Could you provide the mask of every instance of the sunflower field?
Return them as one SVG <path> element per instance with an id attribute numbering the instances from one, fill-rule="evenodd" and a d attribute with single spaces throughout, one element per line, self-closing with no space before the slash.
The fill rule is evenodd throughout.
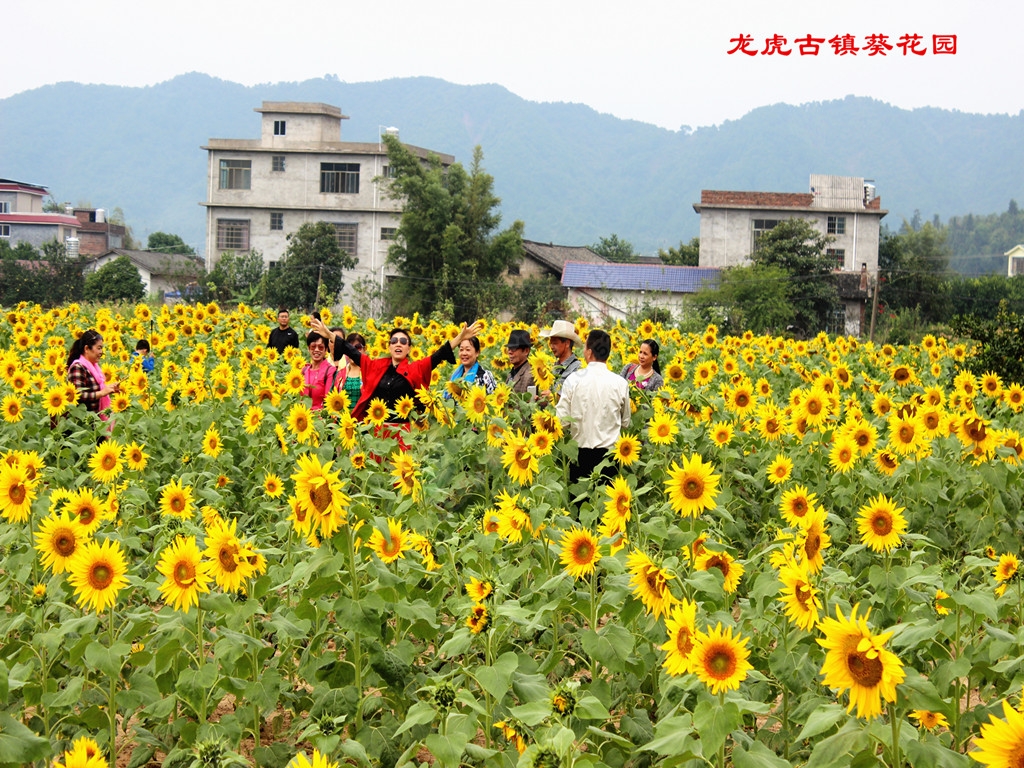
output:
<path id="1" fill-rule="evenodd" d="M 413 418 L 404 451 L 375 424 L 389 419 L 386 407 L 371 407 L 367 423 L 355 422 L 340 391 L 314 413 L 302 393 L 304 349 L 281 356 L 264 346 L 275 317 L 245 305 L 18 308 L 0 314 L 0 765 L 121 766 L 615 766 L 1024 766 L 1024 587 L 1020 578 L 1024 388 L 971 366 L 971 345 L 928 335 L 916 346 L 890 347 L 851 338 L 720 337 L 714 326 L 697 335 L 653 324 L 611 326 L 613 371 L 634 360 L 641 340 L 657 339 L 665 387 L 650 395 L 635 390 L 632 422 L 609 456 L 615 479 L 565 485 L 576 448 L 551 410 L 507 390 L 449 386 L 450 365 L 436 370 L 433 384 L 397 409 Z M 64 365 L 73 340 L 89 327 L 104 335 L 104 375 L 123 384 L 106 422 L 88 413 L 66 383 Z M 364 333 L 373 357 L 386 354 L 389 327 L 409 327 L 420 357 L 459 331 L 415 316 L 381 324 L 346 311 L 324 321 Z M 515 325 L 490 321 L 481 335 L 482 364 L 504 380 L 504 342 Z M 139 337 L 151 340 L 157 367 L 148 376 L 129 355 Z M 530 358 L 541 389 L 550 382 L 553 359 L 536 344 Z"/>

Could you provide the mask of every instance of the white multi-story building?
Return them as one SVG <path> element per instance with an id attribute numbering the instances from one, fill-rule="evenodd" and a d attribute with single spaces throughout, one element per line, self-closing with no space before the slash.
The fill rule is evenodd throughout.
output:
<path id="1" fill-rule="evenodd" d="M 782 221 L 792 218 L 804 219 L 815 229 L 834 238 L 827 250 L 839 271 L 877 273 L 880 221 L 888 212 L 881 207 L 874 185 L 862 178 L 811 174 L 809 193 L 792 193 L 702 190 L 701 201 L 693 206 L 700 217 L 700 251 L 699 262 L 701 267 L 727 267 L 746 263 L 756 251 L 759 237 Z"/>
<path id="2" fill-rule="evenodd" d="M 79 220 L 69 211 L 62 213 L 44 213 L 44 199 L 48 194 L 47 187 L 0 178 L 0 237 L 13 247 L 20 242 L 25 242 L 37 249 L 47 242 L 54 240 L 65 244 L 72 255 L 77 255 L 78 242 L 77 235 Z"/>
<path id="3" fill-rule="evenodd" d="M 208 151 L 206 267 L 211 270 L 224 252 L 260 251 L 268 268 L 282 258 L 287 246 L 287 236 L 306 222 L 326 221 L 334 225 L 340 247 L 356 259 L 356 267 L 344 273 L 344 299 L 350 296 L 354 284 L 362 278 L 370 278 L 379 286 L 391 272 L 386 265 L 387 252 L 399 224 L 402 202 L 386 196 L 383 181 L 389 174 L 387 152 L 384 143 L 341 142 L 341 121 L 347 118 L 338 107 L 320 103 L 288 102 L 265 102 L 255 111 L 263 115 L 260 139 L 212 139 L 202 148 Z M 454 157 L 407 145 L 408 150 L 422 158 L 437 154 L 445 166 L 454 163 Z"/>

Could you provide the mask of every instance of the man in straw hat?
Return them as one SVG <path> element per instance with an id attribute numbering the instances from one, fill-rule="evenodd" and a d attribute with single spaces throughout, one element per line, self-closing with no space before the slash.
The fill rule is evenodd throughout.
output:
<path id="1" fill-rule="evenodd" d="M 509 338 L 505 346 L 506 355 L 511 365 L 511 369 L 506 382 L 511 387 L 513 392 L 520 393 L 526 393 L 529 387 L 534 386 L 534 376 L 528 360 L 529 354 L 532 347 L 532 342 L 529 331 L 518 329 L 511 331 Z"/>
<path id="2" fill-rule="evenodd" d="M 583 346 L 583 341 L 576 332 L 573 324 L 564 320 L 557 320 L 552 324 L 551 328 L 540 332 L 539 337 L 548 338 L 550 348 L 556 359 L 556 364 L 553 368 L 553 373 L 555 380 L 550 389 L 542 393 L 543 401 L 550 402 L 557 398 L 567 378 L 573 373 L 581 368 L 581 362 L 573 352 L 573 347 L 576 342 Z"/>

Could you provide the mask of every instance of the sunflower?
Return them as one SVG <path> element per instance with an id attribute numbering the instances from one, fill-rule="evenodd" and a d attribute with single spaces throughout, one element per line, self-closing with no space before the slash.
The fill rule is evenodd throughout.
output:
<path id="1" fill-rule="evenodd" d="M 630 585 L 634 594 L 642 603 L 647 611 L 657 618 L 663 614 L 667 614 L 670 608 L 677 602 L 668 587 L 668 583 L 674 576 L 658 566 L 641 550 L 635 550 L 627 556 L 627 568 L 630 573 Z"/>
<path id="2" fill-rule="evenodd" d="M 806 516 L 817 504 L 816 494 L 809 492 L 806 486 L 798 485 L 783 493 L 780 502 L 780 511 L 786 523 L 791 526 L 801 527 Z"/>
<path id="3" fill-rule="evenodd" d="M 487 629 L 490 624 L 490 618 L 488 610 L 486 606 L 482 604 L 475 604 L 466 620 L 465 624 L 473 634 L 479 634 Z"/>
<path id="4" fill-rule="evenodd" d="M 68 563 L 69 583 L 74 588 L 78 604 L 82 607 L 90 607 L 98 613 L 114 605 L 119 591 L 128 585 L 126 563 L 120 544 L 115 541 L 98 542 L 91 540 L 86 542 L 77 550 Z"/>
<path id="5" fill-rule="evenodd" d="M 123 470 L 122 459 L 122 446 L 110 439 L 99 444 L 94 450 L 89 462 L 93 477 L 97 482 L 106 483 L 113 483 Z"/>
<path id="6" fill-rule="evenodd" d="M 101 520 L 106 515 L 105 504 L 88 488 L 82 488 L 72 493 L 65 504 L 64 510 L 86 530 L 90 535 L 99 527 Z"/>
<path id="7" fill-rule="evenodd" d="M 537 457 L 530 446 L 529 439 L 518 430 L 514 430 L 506 433 L 505 441 L 502 453 L 502 462 L 512 480 L 521 485 L 529 485 L 539 468 Z"/>
<path id="8" fill-rule="evenodd" d="M 180 484 L 179 479 L 175 478 L 161 490 L 160 507 L 163 515 L 187 519 L 193 517 L 194 509 L 192 501 L 192 487 Z"/>
<path id="9" fill-rule="evenodd" d="M 640 441 L 636 436 L 629 434 L 621 434 L 613 448 L 612 453 L 614 460 L 623 466 L 631 466 L 639 458 L 640 446 Z"/>
<path id="10" fill-rule="evenodd" d="M 748 639 L 733 635 L 731 626 L 724 629 L 720 622 L 707 633 L 697 632 L 690 656 L 690 665 L 692 670 L 714 695 L 730 690 L 736 690 L 753 667 L 748 661 L 749 653 L 747 646 Z"/>
<path id="11" fill-rule="evenodd" d="M 399 451 L 391 455 L 394 468 L 391 473 L 394 478 L 393 485 L 403 496 L 411 496 L 415 500 L 419 499 L 422 491 L 422 487 L 417 476 L 417 468 L 413 459 L 406 453 Z"/>
<path id="12" fill-rule="evenodd" d="M 880 493 L 859 509 L 858 528 L 863 544 L 876 552 L 890 552 L 900 545 L 900 536 L 907 531 L 907 523 L 903 513 L 905 508 L 896 506 L 894 502 Z"/>
<path id="13" fill-rule="evenodd" d="M 897 455 L 890 451 L 883 449 L 875 453 L 874 461 L 876 468 L 882 473 L 888 476 L 892 476 L 901 463 Z"/>
<path id="14" fill-rule="evenodd" d="M 529 442 L 531 452 L 539 458 L 550 454 L 554 446 L 554 440 L 553 435 L 545 430 L 539 430 L 530 435 Z"/>
<path id="15" fill-rule="evenodd" d="M 493 585 L 488 581 L 481 581 L 472 576 L 470 581 L 464 585 L 466 594 L 477 604 L 482 603 L 493 594 Z"/>
<path id="16" fill-rule="evenodd" d="M 376 426 L 383 424 L 388 418 L 389 413 L 388 408 L 385 402 L 379 398 L 375 398 L 370 401 L 366 414 L 366 419 Z"/>
<path id="17" fill-rule="evenodd" d="M 296 754 L 285 768 L 338 768 L 338 763 L 329 760 L 327 756 L 314 749 L 311 758 L 307 758 L 305 753 Z"/>
<path id="18" fill-rule="evenodd" d="M 1002 396 L 1005 403 L 1016 413 L 1020 413 L 1024 406 L 1024 388 L 1021 384 L 1013 383 L 1004 390 Z"/>
<path id="19" fill-rule="evenodd" d="M 283 384 L 286 391 L 291 394 L 296 395 L 300 394 L 305 387 L 305 383 L 303 374 L 300 368 L 292 368 L 285 377 Z"/>
<path id="20" fill-rule="evenodd" d="M 1011 553 L 1007 553 L 999 556 L 993 575 L 997 583 L 1002 583 L 1011 580 L 1017 573 L 1019 569 L 1019 560 L 1017 556 Z"/>
<path id="21" fill-rule="evenodd" d="M 917 709 L 910 712 L 910 717 L 915 719 L 920 727 L 928 730 L 932 730 L 938 728 L 948 728 L 949 724 L 944 714 L 928 710 Z"/>
<path id="22" fill-rule="evenodd" d="M 664 482 L 672 509 L 683 516 L 696 517 L 702 512 L 713 507 L 718 490 L 719 475 L 712 474 L 713 468 L 710 464 L 704 464 L 700 455 L 695 453 L 688 459 L 684 459 L 681 467 L 674 461 L 671 466 L 669 479 Z"/>
<path id="23" fill-rule="evenodd" d="M 346 450 L 350 450 L 356 446 L 358 434 L 358 421 L 348 412 L 344 412 L 339 421 L 338 434 L 342 447 Z"/>
<path id="24" fill-rule="evenodd" d="M 882 714 L 881 699 L 892 703 L 896 698 L 896 686 L 906 678 L 901 662 L 894 654 L 883 647 L 893 633 L 874 635 L 867 626 L 868 610 L 863 617 L 857 617 L 858 606 L 854 605 L 848 618 L 843 616 L 841 609 L 837 606 L 835 619 L 827 617 L 818 625 L 825 637 L 816 641 L 828 651 L 821 671 L 826 686 L 837 689 L 839 693 L 849 691 L 848 713 L 856 707 L 858 717 L 872 718 Z"/>
<path id="25" fill-rule="evenodd" d="M 616 521 L 620 530 L 624 530 L 626 522 L 631 518 L 632 491 L 626 480 L 621 475 L 616 477 L 611 485 L 606 485 L 605 489 L 608 499 L 605 503 L 605 512 L 603 518 Z"/>
<path id="26" fill-rule="evenodd" d="M 171 605 L 174 610 L 186 612 L 194 605 L 198 606 L 200 593 L 209 593 L 210 565 L 202 561 L 200 552 L 194 536 L 183 536 L 179 535 L 172 544 L 165 548 L 161 554 L 156 570 L 165 578 L 158 588 L 165 601 Z"/>
<path id="27" fill-rule="evenodd" d="M 9 521 L 13 523 L 23 523 L 29 519 L 31 511 L 31 505 L 35 497 L 35 484 L 28 479 L 28 470 L 19 464 L 14 466 L 5 463 L 0 466 L 0 513 Z"/>
<path id="28" fill-rule="evenodd" d="M 347 519 L 347 509 L 351 500 L 343 491 L 344 485 L 337 472 L 330 472 L 333 462 L 329 461 L 322 464 L 316 454 L 306 453 L 298 457 L 299 471 L 291 476 L 295 483 L 295 497 L 304 513 L 312 518 L 313 523 L 318 527 L 323 538 L 331 537 Z"/>
<path id="29" fill-rule="evenodd" d="M 251 405 L 247 410 L 243 420 L 244 427 L 247 434 L 255 434 L 259 428 L 265 415 L 263 410 L 258 405 Z"/>
<path id="30" fill-rule="evenodd" d="M 1004 719 L 1000 720 L 994 714 L 990 715 L 990 721 L 981 726 L 980 735 L 974 743 L 978 750 L 969 754 L 975 761 L 996 768 L 1018 768 L 1021 763 L 1021 757 L 1024 752 L 1024 713 L 1014 710 L 1006 699 L 1002 703 Z"/>
<path id="31" fill-rule="evenodd" d="M 710 426 L 710 435 L 712 440 L 717 446 L 722 447 L 727 446 L 732 439 L 734 432 L 733 427 L 730 423 L 724 422 L 718 422 Z"/>
<path id="32" fill-rule="evenodd" d="M 31 483 L 35 483 L 39 480 L 39 475 L 45 466 L 45 463 L 37 451 L 21 451 L 17 452 L 18 462 L 26 471 L 27 478 Z"/>
<path id="33" fill-rule="evenodd" d="M 785 432 L 785 415 L 773 404 L 765 404 L 758 407 L 757 411 L 756 422 L 755 421 L 757 431 L 762 437 L 771 442 L 780 440 Z"/>
<path id="34" fill-rule="evenodd" d="M 264 479 L 264 491 L 267 496 L 271 498 L 277 498 L 283 493 L 284 489 L 283 483 L 280 477 L 274 473 L 266 473 Z"/>
<path id="35" fill-rule="evenodd" d="M 202 449 L 204 453 L 212 458 L 219 456 L 223 449 L 223 447 L 220 435 L 214 423 L 211 424 L 204 436 Z"/>
<path id="36" fill-rule="evenodd" d="M 478 384 L 474 384 L 468 391 L 462 402 L 467 417 L 470 422 L 477 424 L 482 423 L 487 414 L 488 405 L 486 388 Z"/>
<path id="37" fill-rule="evenodd" d="M 82 544 L 89 539 L 88 531 L 64 511 L 58 514 L 52 514 L 43 520 L 34 535 L 36 543 L 34 548 L 40 553 L 42 565 L 54 574 L 66 573 L 71 558 Z"/>
<path id="38" fill-rule="evenodd" d="M 662 445 L 668 445 L 673 443 L 679 428 L 675 416 L 669 413 L 663 411 L 654 415 L 650 420 L 648 424 L 648 438 L 653 444 Z"/>
<path id="39" fill-rule="evenodd" d="M 23 419 L 23 407 L 20 399 L 15 395 L 9 395 L 4 397 L 2 404 L 3 419 L 12 424 L 17 423 Z"/>
<path id="40" fill-rule="evenodd" d="M 739 563 L 727 552 L 723 551 L 719 552 L 705 550 L 693 560 L 695 569 L 702 571 L 707 571 L 714 569 L 720 571 L 724 578 L 723 589 L 728 594 L 734 593 L 744 572 L 743 566 Z"/>
<path id="41" fill-rule="evenodd" d="M 923 427 L 914 416 L 906 415 L 897 415 L 889 418 L 888 423 L 888 430 L 889 434 L 888 447 L 897 454 L 904 456 L 918 451 L 921 446 L 925 436 Z"/>
<path id="42" fill-rule="evenodd" d="M 412 548 L 409 538 L 409 532 L 404 529 L 401 522 L 393 518 L 387 518 L 387 535 L 375 527 L 372 532 L 367 545 L 372 552 L 384 563 L 390 564 L 401 558 L 404 558 L 404 553 Z"/>
<path id="43" fill-rule="evenodd" d="M 767 468 L 767 475 L 769 482 L 774 485 L 778 485 L 787 481 L 792 476 L 793 466 L 793 462 L 787 455 L 779 453 Z"/>
<path id="44" fill-rule="evenodd" d="M 43 398 L 43 403 L 48 414 L 52 417 L 56 417 L 62 414 L 68 407 L 69 403 L 67 399 L 65 390 L 63 386 L 54 386 L 44 391 Z"/>
<path id="45" fill-rule="evenodd" d="M 125 460 L 129 468 L 134 471 L 143 471 L 147 464 L 149 456 L 144 452 L 144 448 L 136 442 L 132 442 L 124 449 Z"/>
<path id="46" fill-rule="evenodd" d="M 249 545 L 238 537 L 236 531 L 237 521 L 233 519 L 229 521 L 216 520 L 206 530 L 204 556 L 209 558 L 209 571 L 219 588 L 228 593 L 237 593 L 244 588 L 244 582 L 256 573 L 258 564 L 256 554 Z"/>
<path id="47" fill-rule="evenodd" d="M 844 474 L 850 470 L 854 465 L 859 455 L 859 451 L 855 442 L 847 437 L 840 436 L 835 439 L 829 454 L 829 463 L 833 470 L 839 473 Z"/>
<path id="48" fill-rule="evenodd" d="M 566 572 L 574 578 L 581 579 L 594 573 L 596 564 L 601 558 L 597 538 L 588 530 L 576 526 L 562 534 L 561 542 L 560 561 L 563 565 Z"/>
<path id="49" fill-rule="evenodd" d="M 812 573 L 820 573 L 824 565 L 822 554 L 824 550 L 830 547 L 831 539 L 825 530 L 826 518 L 826 511 L 819 506 L 812 508 L 803 519 L 801 526 L 802 530 L 797 539 L 798 552 L 806 568 Z"/>
<path id="50" fill-rule="evenodd" d="M 350 409 L 350 405 L 348 397 L 345 392 L 336 390 L 328 393 L 324 399 L 324 407 L 328 412 L 336 415 L 341 414 L 348 413 Z"/>
<path id="51" fill-rule="evenodd" d="M 691 664 L 691 653 L 697 632 L 696 625 L 696 613 L 697 605 L 684 597 L 666 616 L 666 628 L 669 639 L 659 647 L 667 653 L 662 665 L 669 676 L 680 676 L 693 671 Z"/>
<path id="52" fill-rule="evenodd" d="M 290 409 L 287 421 L 290 429 L 300 443 L 306 444 L 310 442 L 316 434 L 312 413 L 304 403 L 295 403 Z"/>
<path id="53" fill-rule="evenodd" d="M 811 583 L 808 571 L 805 566 L 790 563 L 780 568 L 779 579 L 783 585 L 778 599 L 783 604 L 787 618 L 793 624 L 801 629 L 809 631 L 817 625 L 822 606 L 817 590 Z"/>
<path id="54" fill-rule="evenodd" d="M 548 431 L 557 441 L 563 437 L 564 432 L 561 421 L 555 413 L 544 410 L 536 410 L 530 419 L 535 431 Z"/>

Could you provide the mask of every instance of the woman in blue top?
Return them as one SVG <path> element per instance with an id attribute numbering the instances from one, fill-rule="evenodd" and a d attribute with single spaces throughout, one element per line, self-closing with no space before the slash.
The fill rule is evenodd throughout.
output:
<path id="1" fill-rule="evenodd" d="M 451 377 L 450 382 L 460 382 L 467 388 L 476 384 L 483 386 L 488 394 L 492 393 L 498 384 L 492 374 L 481 366 L 478 361 L 480 353 L 480 341 L 475 337 L 464 339 L 459 345 L 458 354 L 459 366 L 457 366 Z M 445 392 L 444 398 L 449 399 L 453 398 L 451 392 Z"/>

